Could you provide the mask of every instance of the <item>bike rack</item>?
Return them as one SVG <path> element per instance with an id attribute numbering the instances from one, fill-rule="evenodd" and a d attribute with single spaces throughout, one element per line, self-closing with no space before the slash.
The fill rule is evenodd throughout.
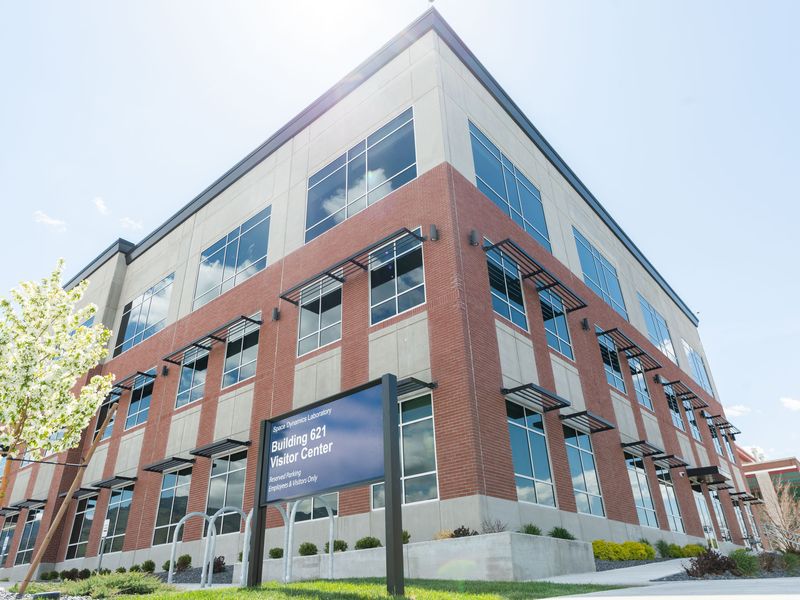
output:
<path id="1" fill-rule="evenodd" d="M 189 518 L 196 517 L 202 517 L 209 526 L 209 530 L 210 536 L 206 537 L 206 542 L 204 547 L 200 586 L 202 588 L 205 586 L 206 572 L 209 562 L 208 558 L 209 550 L 209 540 L 215 536 L 215 527 L 212 519 L 205 512 L 192 512 L 187 514 L 178 522 L 173 533 L 173 539 L 171 544 L 170 563 L 170 570 L 169 568 L 167 583 L 171 585 L 176 566 L 175 563 L 177 546 L 179 534 L 184 524 Z"/>
<path id="2" fill-rule="evenodd" d="M 300 500 L 298 500 L 293 503 L 287 503 L 287 509 L 290 511 L 288 517 L 286 511 L 281 505 L 274 505 L 280 512 L 285 524 L 284 541 L 284 574 L 283 583 L 290 583 L 292 575 L 292 547 L 295 519 Z M 333 579 L 334 571 L 334 555 L 335 521 L 332 508 L 326 501 L 319 497 L 315 498 L 322 503 L 328 513 L 329 521 L 329 579 Z"/>
<path id="3" fill-rule="evenodd" d="M 206 545 L 211 550 L 204 553 L 204 560 L 206 561 L 203 566 L 202 576 L 207 577 L 207 585 L 211 587 L 213 579 L 213 562 L 215 557 L 216 547 L 216 527 L 213 525 L 219 517 L 229 514 L 234 513 L 238 514 L 245 522 L 244 543 L 242 551 L 242 571 L 240 577 L 240 585 L 245 587 L 249 565 L 249 541 L 251 533 L 251 526 L 253 510 L 246 514 L 241 508 L 234 506 L 224 506 L 216 511 L 209 519 L 212 525 L 209 529 Z M 203 587 L 203 581 L 201 581 L 201 587 Z"/>

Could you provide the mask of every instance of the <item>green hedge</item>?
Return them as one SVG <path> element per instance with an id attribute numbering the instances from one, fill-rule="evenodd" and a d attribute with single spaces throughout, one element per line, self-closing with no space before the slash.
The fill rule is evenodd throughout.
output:
<path id="1" fill-rule="evenodd" d="M 634 560 L 651 560 L 655 558 L 655 551 L 653 547 L 645 543 L 629 541 L 622 543 L 611 542 L 604 540 L 594 540 L 592 544 L 595 558 L 599 560 L 617 561 Z"/>

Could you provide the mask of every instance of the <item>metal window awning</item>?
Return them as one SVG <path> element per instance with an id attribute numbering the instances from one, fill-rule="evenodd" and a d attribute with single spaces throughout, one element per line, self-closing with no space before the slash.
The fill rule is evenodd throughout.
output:
<path id="1" fill-rule="evenodd" d="M 143 470 L 149 472 L 162 473 L 190 465 L 191 465 L 196 461 L 193 459 L 188 459 L 172 456 L 174 457 L 168 457 L 162 460 L 144 467 Z"/>
<path id="2" fill-rule="evenodd" d="M 169 363 L 181 366 L 186 358 L 196 358 L 200 353 L 210 351 L 214 344 L 219 343 L 225 343 L 229 336 L 235 335 L 241 332 L 249 325 L 261 326 L 263 322 L 261 319 L 240 315 L 200 337 L 190 342 L 184 346 L 163 357 L 162 360 Z"/>
<path id="3" fill-rule="evenodd" d="M 752 495 L 747 492 L 729 492 L 729 496 L 731 496 L 733 500 L 738 501 L 745 503 L 751 503 L 758 499 Z"/>
<path id="4" fill-rule="evenodd" d="M 673 392 L 678 399 L 688 401 L 693 409 L 698 410 L 708 407 L 708 404 L 701 398 L 688 386 L 682 380 L 668 381 L 664 377 L 659 377 L 658 381 L 663 386 L 670 386 Z"/>
<path id="5" fill-rule="evenodd" d="M 638 359 L 642 367 L 645 372 L 662 368 L 662 365 L 651 355 L 633 341 L 618 328 L 613 328 L 595 333 L 599 337 L 604 335 L 609 337 L 614 343 L 619 353 L 624 353 L 630 359 Z"/>
<path id="6" fill-rule="evenodd" d="M 79 488 L 73 493 L 72 498 L 78 500 L 96 495 L 100 492 L 96 489 L 86 488 Z M 65 498 L 67 494 L 66 490 L 65 492 L 61 492 L 58 496 L 60 498 Z"/>
<path id="7" fill-rule="evenodd" d="M 96 488 L 110 489 L 126 485 L 135 482 L 137 478 L 135 477 L 113 476 L 111 477 L 89 485 L 91 485 Z"/>
<path id="8" fill-rule="evenodd" d="M 397 383 L 397 395 L 402 396 L 426 389 L 431 390 L 435 389 L 437 386 L 437 382 L 425 382 L 419 379 L 413 377 L 410 377 L 399 380 Z"/>
<path id="9" fill-rule="evenodd" d="M 745 505 L 746 504 L 755 505 L 762 505 L 764 504 L 764 500 L 759 498 L 754 498 L 751 500 L 744 500 Z"/>
<path id="10" fill-rule="evenodd" d="M 704 483 L 708 485 L 712 485 L 726 482 L 730 479 L 720 472 L 718 466 L 714 465 L 687 469 L 686 473 L 691 482 L 698 484 Z"/>
<path id="11" fill-rule="evenodd" d="M 615 429 L 615 425 L 599 416 L 594 414 L 587 410 L 578 412 L 570 414 L 564 414 L 560 415 L 560 420 L 566 425 L 585 432 L 592 434 Z"/>
<path id="12" fill-rule="evenodd" d="M 621 443 L 621 447 L 627 452 L 643 458 L 656 455 L 664 454 L 664 450 L 652 444 L 645 440 L 639 440 L 641 441 L 629 442 L 625 442 Z"/>
<path id="13" fill-rule="evenodd" d="M 29 498 L 13 504 L 8 508 L 24 509 L 28 509 L 37 508 L 41 507 L 45 505 L 47 501 L 46 499 L 31 499 Z"/>
<path id="14" fill-rule="evenodd" d="M 13 516 L 19 514 L 20 510 L 10 507 L 3 507 L 1 508 L 0 509 L 0 517 L 5 517 L 5 518 Z"/>
<path id="15" fill-rule="evenodd" d="M 731 435 L 737 435 L 741 434 L 741 431 L 731 423 L 722 415 L 714 415 L 706 417 L 710 419 L 712 424 L 719 430 Z"/>
<path id="16" fill-rule="evenodd" d="M 374 251 L 387 244 L 393 243 L 396 252 L 403 252 L 426 240 L 425 236 L 404 227 L 377 241 L 344 259 L 339 261 L 281 293 L 280 297 L 298 307 L 303 293 L 319 293 L 344 283 L 349 276 L 361 271 L 368 271 L 378 258 L 371 256 Z"/>
<path id="17" fill-rule="evenodd" d="M 656 455 L 652 456 L 652 460 L 657 467 L 669 469 L 678 468 L 684 468 L 688 466 L 688 463 L 680 457 L 673 454 L 667 455 Z"/>
<path id="18" fill-rule="evenodd" d="M 532 257 L 514 241 L 509 238 L 497 243 L 483 247 L 483 251 L 497 250 L 504 254 L 519 267 L 522 279 L 532 279 L 536 286 L 537 291 L 549 290 L 560 298 L 567 313 L 587 307 L 587 303 L 570 288 Z"/>
<path id="19" fill-rule="evenodd" d="M 546 389 L 534 383 L 530 383 L 512 388 L 502 388 L 501 393 L 508 399 L 519 401 L 531 404 L 537 407 L 543 412 L 562 409 L 571 405 L 569 401 Z"/>
<path id="20" fill-rule="evenodd" d="M 708 484 L 708 488 L 714 490 L 718 491 L 731 490 L 735 488 L 727 482 L 720 482 L 716 483 Z"/>
<path id="21" fill-rule="evenodd" d="M 126 391 L 131 391 L 135 387 L 143 380 L 147 379 L 152 380 L 158 376 L 154 373 L 149 373 L 140 371 L 136 371 L 117 381 L 113 383 L 109 398 L 112 398 L 109 402 L 120 396 Z"/>
<path id="22" fill-rule="evenodd" d="M 206 458 L 210 458 L 217 455 L 223 454 L 236 449 L 252 445 L 250 441 L 241 441 L 228 438 L 224 438 L 208 444 L 201 446 L 190 451 L 189 454 Z"/>

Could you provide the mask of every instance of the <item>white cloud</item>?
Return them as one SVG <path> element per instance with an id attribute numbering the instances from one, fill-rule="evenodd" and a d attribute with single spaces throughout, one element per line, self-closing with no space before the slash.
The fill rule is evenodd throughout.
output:
<path id="1" fill-rule="evenodd" d="M 739 417 L 747 414 L 753 411 L 751 408 L 745 405 L 739 404 L 725 407 L 725 412 L 727 416 L 734 417 Z"/>
<path id="2" fill-rule="evenodd" d="M 110 210 L 107 206 L 103 198 L 98 196 L 93 199 L 93 203 L 100 214 L 105 215 L 110 214 Z"/>
<path id="3" fill-rule="evenodd" d="M 131 218 L 126 216 L 119 220 L 121 226 L 125 229 L 134 230 L 138 230 L 142 229 L 143 225 L 141 221 L 137 221 Z"/>
<path id="4" fill-rule="evenodd" d="M 33 220 L 37 223 L 42 224 L 56 231 L 62 232 L 67 230 L 67 222 L 51 217 L 41 210 L 36 210 L 33 214 Z"/>
<path id="5" fill-rule="evenodd" d="M 792 398 L 787 397 L 783 397 L 779 399 L 781 403 L 787 410 L 796 411 L 800 412 L 800 400 Z"/>

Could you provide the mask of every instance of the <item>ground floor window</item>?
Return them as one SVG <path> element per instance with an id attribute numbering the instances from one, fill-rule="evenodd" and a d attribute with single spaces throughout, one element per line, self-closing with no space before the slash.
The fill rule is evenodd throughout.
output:
<path id="1" fill-rule="evenodd" d="M 103 541 L 103 552 L 107 553 L 121 551 L 123 547 L 125 534 L 130 513 L 130 509 L 134 487 L 133 485 L 120 488 L 112 489 L 106 516 L 106 518 L 109 522 L 108 532 Z"/>
<path id="2" fill-rule="evenodd" d="M 518 500 L 551 506 L 555 506 L 555 495 L 550 466 L 543 418 L 541 414 L 510 401 L 506 401 L 507 420 L 509 431 Z"/>
<path id="3" fill-rule="evenodd" d="M 232 454 L 213 458 L 209 485 L 206 514 L 213 516 L 218 510 L 226 506 L 243 507 L 243 500 L 247 451 L 243 451 Z M 237 512 L 226 512 L 218 517 L 215 523 L 217 535 L 240 531 L 241 517 Z"/>
<path id="4" fill-rule="evenodd" d="M 308 498 L 301 500 L 299 505 L 295 514 L 295 522 L 299 522 L 324 518 L 328 518 L 328 513 L 325 505 L 330 506 L 334 516 L 338 515 L 338 492 L 334 492 L 316 497 Z"/>
<path id="5" fill-rule="evenodd" d="M 720 532 L 720 539 L 723 541 L 731 541 L 731 535 L 723 509 L 718 491 L 714 490 L 710 490 L 710 495 L 714 512 Z"/>
<path id="6" fill-rule="evenodd" d="M 400 403 L 400 446 L 402 477 L 402 492 L 404 504 L 438 499 L 437 469 L 432 400 L 430 393 L 422 396 L 405 400 Z M 384 484 L 374 484 L 372 488 L 372 507 L 376 509 L 385 507 Z"/>
<path id="7" fill-rule="evenodd" d="M 750 540 L 741 509 L 736 503 L 733 506 L 738 525 L 740 529 L 741 535 L 744 541 L 746 546 L 750 547 Z"/>
<path id="8" fill-rule="evenodd" d="M 40 526 L 43 513 L 43 509 L 29 509 L 23 529 L 21 539 L 14 563 L 16 565 L 20 565 L 30 563 Z"/>
<path id="9" fill-rule="evenodd" d="M 79 499 L 68 545 L 66 555 L 66 559 L 81 558 L 85 557 L 90 531 L 93 523 L 96 504 L 96 497 Z"/>
<path id="10" fill-rule="evenodd" d="M 640 525 L 651 527 L 658 527 L 657 517 L 650 489 L 644 464 L 644 460 L 640 457 L 625 453 L 625 458 L 631 487 L 633 494 Z"/>
<path id="11" fill-rule="evenodd" d="M 578 512 L 600 516 L 605 515 L 597 470 L 590 435 L 586 433 L 564 426 L 564 434 L 574 493 Z"/>
<path id="12" fill-rule="evenodd" d="M 8 557 L 10 547 L 18 522 L 18 515 L 11 515 L 6 518 L 0 531 L 0 568 L 4 565 Z"/>
<path id="13" fill-rule="evenodd" d="M 658 468 L 656 472 L 660 492 L 667 516 L 669 526 L 671 531 L 685 534 L 685 530 L 680 509 L 670 471 L 664 468 Z"/>
<path id="14" fill-rule="evenodd" d="M 163 544 L 172 542 L 174 532 L 178 522 L 185 516 L 187 509 L 192 468 L 191 467 L 163 474 L 161 490 L 153 539 L 153 545 Z"/>

